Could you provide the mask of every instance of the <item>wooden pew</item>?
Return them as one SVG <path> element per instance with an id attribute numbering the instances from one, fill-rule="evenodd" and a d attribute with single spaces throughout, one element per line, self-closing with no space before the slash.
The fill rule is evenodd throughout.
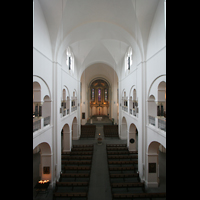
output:
<path id="1" fill-rule="evenodd" d="M 58 192 L 54 192 L 53 195 L 53 199 L 55 200 L 58 196 L 60 198 L 61 197 L 65 197 L 63 198 L 69 197 L 70 199 L 74 197 L 79 198 L 83 198 L 87 199 L 88 197 L 88 192 L 68 192 L 64 193 Z"/>
<path id="2" fill-rule="evenodd" d="M 107 151 L 128 151 L 128 148 L 126 147 L 106 147 Z"/>
<path id="3" fill-rule="evenodd" d="M 90 174 L 88 173 L 61 173 L 60 177 L 63 178 L 90 178 Z"/>
<path id="4" fill-rule="evenodd" d="M 108 161 L 108 164 L 111 165 L 116 165 L 121 164 L 119 165 L 126 164 L 138 164 L 138 160 L 132 161 L 134 160 L 130 161 Z"/>
<path id="5" fill-rule="evenodd" d="M 134 159 L 138 159 L 138 155 L 121 155 L 123 156 L 119 155 L 111 155 L 106 158 L 108 159 L 120 159 L 118 160 L 125 159 L 131 159 L 129 160 Z"/>
<path id="6" fill-rule="evenodd" d="M 66 161 L 62 160 L 62 164 L 69 165 L 73 165 L 71 164 L 75 165 L 75 164 L 79 166 L 80 165 L 91 165 L 91 161 Z"/>
<path id="7" fill-rule="evenodd" d="M 133 170 L 136 168 L 134 167 L 109 167 L 109 171 L 128 171 Z"/>
<path id="8" fill-rule="evenodd" d="M 72 170 L 79 171 L 86 171 L 84 170 L 90 171 L 91 169 L 91 167 L 89 166 L 64 166 L 63 168 L 66 172 L 66 170 L 69 170 L 72 171 L 70 170 L 74 171 Z"/>
<path id="9" fill-rule="evenodd" d="M 77 186 L 88 186 L 89 184 L 89 182 L 56 182 L 56 187 L 71 187 L 74 186 L 72 187 Z"/>
<path id="10" fill-rule="evenodd" d="M 129 182 L 125 183 L 124 182 L 120 183 L 111 183 L 111 188 L 126 188 L 128 192 L 128 188 L 141 187 L 144 193 L 145 191 L 145 187 L 144 183 L 140 182 Z"/>
<path id="11" fill-rule="evenodd" d="M 106 144 L 106 147 L 127 147 L 127 145 L 125 144 Z"/>
<path id="12" fill-rule="evenodd" d="M 71 151 L 93 151 L 93 148 L 72 148 Z"/>
<path id="13" fill-rule="evenodd" d="M 74 156 L 66 155 L 62 155 L 61 158 L 65 160 L 91 160 L 92 158 L 92 156 Z"/>
<path id="14" fill-rule="evenodd" d="M 85 151 L 87 152 L 81 151 L 77 151 L 79 152 L 73 151 L 75 152 L 63 152 L 62 155 L 93 155 L 93 151 Z"/>
<path id="15" fill-rule="evenodd" d="M 92 144 L 88 145 L 73 145 L 73 148 L 89 148 L 87 147 L 93 148 L 95 146 Z"/>
<path id="16" fill-rule="evenodd" d="M 166 197 L 166 193 L 118 193 L 120 194 L 116 193 L 114 193 L 112 194 L 112 198 L 113 200 L 116 199 L 127 199 L 142 198 L 149 198 L 151 200 L 153 198 L 164 198 Z"/>
<path id="17" fill-rule="evenodd" d="M 139 173 L 128 173 L 124 174 L 110 174 L 110 178 L 126 178 L 137 177 L 138 178 L 139 177 Z"/>
<path id="18" fill-rule="evenodd" d="M 131 154 L 138 154 L 138 152 L 136 151 L 130 151 L 132 152 L 128 151 L 107 151 L 107 154 L 110 155 L 115 155 L 126 154 L 130 155 Z"/>

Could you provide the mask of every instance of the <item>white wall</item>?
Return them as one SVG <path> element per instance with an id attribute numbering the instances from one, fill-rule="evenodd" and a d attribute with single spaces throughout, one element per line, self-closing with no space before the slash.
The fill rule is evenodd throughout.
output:
<path id="1" fill-rule="evenodd" d="M 51 44 L 48 29 L 46 23 L 39 1 L 35 0 L 34 3 L 34 21 L 33 44 L 33 82 L 36 81 L 40 84 L 41 88 L 41 102 L 46 95 L 50 96 L 51 104 L 51 124 L 33 133 L 33 149 L 38 145 L 43 142 L 45 142 L 49 144 L 51 148 L 51 159 L 52 173 L 51 180 L 54 185 L 59 176 L 61 169 L 61 131 L 64 125 L 68 124 L 70 128 L 70 132 L 71 134 L 72 122 L 75 116 L 77 119 L 78 110 L 64 117 L 61 116 L 60 111 L 62 96 L 62 91 L 63 87 L 67 86 L 70 94 L 70 98 L 72 98 L 74 90 L 78 91 L 78 82 L 76 78 L 76 70 L 73 75 L 69 73 L 66 69 L 65 63 L 53 61 Z M 63 59 L 65 59 L 64 54 L 63 55 Z"/>
<path id="2" fill-rule="evenodd" d="M 164 21 L 164 0 L 160 0 L 158 4 L 150 30 L 147 45 L 147 53 L 146 58 L 142 61 L 140 61 L 138 56 L 133 59 L 133 64 L 129 73 L 125 71 L 125 66 L 123 65 L 121 70 L 121 75 L 119 79 L 120 85 L 120 103 L 123 105 L 121 101 L 122 97 L 122 91 L 125 90 L 126 92 L 126 96 L 129 98 L 130 91 L 133 84 L 136 89 L 139 110 L 138 117 L 135 117 L 129 114 L 129 109 L 128 112 L 122 111 L 120 106 L 120 122 L 122 121 L 123 115 L 126 119 L 127 123 L 127 144 L 129 144 L 129 132 L 130 124 L 134 123 L 138 130 L 138 168 L 141 179 L 145 180 L 148 179 L 147 169 L 143 169 L 143 163 L 146 168 L 147 166 L 148 160 L 146 160 L 146 153 L 148 149 L 148 145 L 153 141 L 156 141 L 160 143 L 166 148 L 166 132 L 158 129 L 148 124 L 148 97 L 152 94 L 155 98 L 155 102 L 157 99 L 157 90 L 158 84 L 162 81 L 166 81 L 166 43 Z M 156 115 L 156 111 L 152 112 Z"/>

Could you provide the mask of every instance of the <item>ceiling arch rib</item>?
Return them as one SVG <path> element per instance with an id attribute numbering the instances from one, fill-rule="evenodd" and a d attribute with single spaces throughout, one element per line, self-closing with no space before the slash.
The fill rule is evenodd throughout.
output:
<path id="1" fill-rule="evenodd" d="M 112 66 L 116 63 L 118 64 L 120 60 L 125 54 L 126 50 L 125 50 L 128 46 L 132 46 L 133 49 L 140 50 L 134 52 L 138 52 L 138 60 L 141 60 L 142 55 L 140 49 L 136 43 L 132 35 L 120 27 L 114 24 L 110 24 L 106 22 L 98 22 L 100 23 L 85 24 L 76 28 L 65 37 L 59 49 L 57 58 L 58 62 L 60 62 L 63 52 L 69 44 L 72 48 L 75 56 L 78 62 L 78 72 L 82 66 L 81 64 L 85 62 L 84 61 L 86 57 L 90 57 L 91 49 L 97 48 L 103 44 L 103 45 L 107 51 L 115 62 L 111 62 Z M 97 61 L 102 62 L 103 60 L 99 58 Z M 94 61 L 86 61 L 91 63 Z M 106 62 L 111 63 L 107 60 Z M 77 42 L 77 37 L 79 39 Z"/>

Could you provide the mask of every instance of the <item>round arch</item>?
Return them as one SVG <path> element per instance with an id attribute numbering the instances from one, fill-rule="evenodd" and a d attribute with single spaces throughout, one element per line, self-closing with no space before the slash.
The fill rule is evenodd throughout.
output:
<path id="1" fill-rule="evenodd" d="M 165 152 L 166 152 L 166 148 L 160 142 L 156 141 L 150 141 L 152 142 L 148 145 L 147 162 L 148 187 L 157 187 L 161 184 L 163 184 L 163 186 L 166 182 L 166 156 Z M 165 149 L 162 153 L 159 150 L 159 146 L 160 146 L 162 145 L 162 150 Z M 159 158 L 162 158 L 160 162 Z M 159 155 L 160 153 L 162 154 L 160 155 Z M 161 166 L 163 167 L 160 167 Z"/>
<path id="2" fill-rule="evenodd" d="M 51 182 L 52 176 L 52 171 L 53 173 L 52 166 L 52 155 L 51 146 L 46 142 L 42 142 L 37 145 L 38 146 L 33 147 L 34 150 L 38 148 L 39 150 L 39 162 L 37 160 L 38 158 L 33 157 L 33 166 L 34 164 L 33 173 L 33 177 L 35 177 L 35 180 L 39 181 L 38 180 L 39 178 L 43 180 L 50 180 Z M 40 162 L 40 164 L 38 163 Z"/>
<path id="3" fill-rule="evenodd" d="M 78 128 L 77 117 L 74 117 L 72 123 L 72 140 L 78 140 L 79 138 L 78 132 Z"/>
<path id="4" fill-rule="evenodd" d="M 71 139 L 70 128 L 68 124 L 66 123 L 63 127 L 61 131 L 61 154 L 66 152 L 70 152 L 71 150 Z"/>
<path id="5" fill-rule="evenodd" d="M 48 95 L 50 98 L 51 100 L 51 92 L 49 87 L 46 81 L 41 77 L 37 75 L 33 75 L 33 82 L 38 82 L 40 84 L 41 88 L 41 102 L 42 100 L 44 97 L 44 96 Z"/>
<path id="6" fill-rule="evenodd" d="M 162 82 L 166 82 L 166 74 L 163 74 L 159 76 L 154 79 L 151 84 L 148 90 L 148 98 L 151 94 L 152 95 L 155 97 L 155 101 L 157 101 L 158 85 Z"/>
<path id="7" fill-rule="evenodd" d="M 128 145 L 126 146 L 129 146 L 129 151 L 138 151 L 138 131 L 136 125 L 133 123 L 131 123 L 129 129 L 129 133 L 128 142 L 127 140 Z"/>

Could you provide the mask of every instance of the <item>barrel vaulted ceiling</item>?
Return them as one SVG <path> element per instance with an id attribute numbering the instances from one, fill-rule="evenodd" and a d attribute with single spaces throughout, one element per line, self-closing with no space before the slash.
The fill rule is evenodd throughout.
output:
<path id="1" fill-rule="evenodd" d="M 145 55 L 145 51 L 148 39 L 148 35 L 150 30 L 151 25 L 159 0 L 39 0 L 46 22 L 49 32 L 54 60 L 60 61 L 65 54 L 67 47 L 70 47 L 74 55 L 77 69 L 81 75 L 83 69 L 95 63 L 105 63 L 114 68 L 120 68 L 123 59 L 127 50 L 131 46 L 134 54 L 141 58 Z"/>

